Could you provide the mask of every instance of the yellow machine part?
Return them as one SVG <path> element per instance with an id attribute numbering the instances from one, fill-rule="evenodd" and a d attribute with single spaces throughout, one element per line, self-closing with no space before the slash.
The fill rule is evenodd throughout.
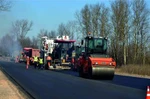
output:
<path id="1" fill-rule="evenodd" d="M 63 59 L 62 62 L 65 63 L 65 59 Z"/>
<path id="2" fill-rule="evenodd" d="M 92 78 L 96 78 L 109 79 L 113 79 L 114 75 L 115 68 L 113 67 L 115 66 L 92 66 L 91 70 L 89 72 L 92 77 Z"/>

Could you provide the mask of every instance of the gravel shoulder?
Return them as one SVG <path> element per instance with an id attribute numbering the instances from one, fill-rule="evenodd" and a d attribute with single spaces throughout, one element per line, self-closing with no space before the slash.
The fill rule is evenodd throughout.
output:
<path id="1" fill-rule="evenodd" d="M 27 98 L 24 93 L 21 92 L 16 85 L 11 82 L 3 73 L 0 69 L 0 99 L 27 99 Z"/>

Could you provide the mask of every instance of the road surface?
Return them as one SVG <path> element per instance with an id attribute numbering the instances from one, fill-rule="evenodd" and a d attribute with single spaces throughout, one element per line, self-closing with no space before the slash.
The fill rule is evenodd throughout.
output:
<path id="1" fill-rule="evenodd" d="M 80 78 L 76 72 L 68 71 L 58 71 L 40 70 L 36 70 L 32 67 L 30 67 L 27 71 L 24 64 L 9 62 L 0 61 L 0 66 L 8 73 L 26 90 L 35 98 L 38 99 L 101 99 L 145 99 L 146 93 L 146 86 L 150 84 L 150 80 L 148 79 L 141 79 L 132 77 L 120 76 L 116 75 L 112 81 L 106 80 L 95 80 Z"/>

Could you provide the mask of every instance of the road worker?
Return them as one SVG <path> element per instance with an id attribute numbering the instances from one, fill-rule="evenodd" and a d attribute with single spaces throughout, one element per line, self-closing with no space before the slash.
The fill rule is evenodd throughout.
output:
<path id="1" fill-rule="evenodd" d="M 50 55 L 51 54 L 49 54 L 46 59 L 47 62 L 46 69 L 49 69 L 49 66 L 51 66 L 51 63 L 52 59 Z"/>
<path id="2" fill-rule="evenodd" d="M 43 68 L 43 58 L 41 57 L 39 57 L 39 66 L 38 64 L 40 70 L 41 69 Z"/>
<path id="3" fill-rule="evenodd" d="M 30 65 L 33 65 L 34 61 L 34 58 L 32 57 L 30 57 Z"/>
<path id="4" fill-rule="evenodd" d="M 15 63 L 18 63 L 19 58 L 17 57 L 19 56 L 16 56 Z"/>
<path id="5" fill-rule="evenodd" d="M 27 56 L 26 63 L 26 69 L 28 69 L 29 64 L 30 60 L 29 56 Z"/>
<path id="6" fill-rule="evenodd" d="M 40 57 L 38 57 L 37 65 L 39 68 L 39 61 Z"/>
<path id="7" fill-rule="evenodd" d="M 38 58 L 35 54 L 34 59 L 34 68 L 36 69 L 38 62 Z"/>

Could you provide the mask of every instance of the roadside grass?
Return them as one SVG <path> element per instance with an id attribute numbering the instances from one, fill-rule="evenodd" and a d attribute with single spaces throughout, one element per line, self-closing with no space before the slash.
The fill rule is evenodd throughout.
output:
<path id="1" fill-rule="evenodd" d="M 150 65 L 124 65 L 126 66 L 122 66 L 118 68 L 116 68 L 116 72 L 119 73 L 123 73 L 132 74 L 144 76 L 150 76 Z"/>

